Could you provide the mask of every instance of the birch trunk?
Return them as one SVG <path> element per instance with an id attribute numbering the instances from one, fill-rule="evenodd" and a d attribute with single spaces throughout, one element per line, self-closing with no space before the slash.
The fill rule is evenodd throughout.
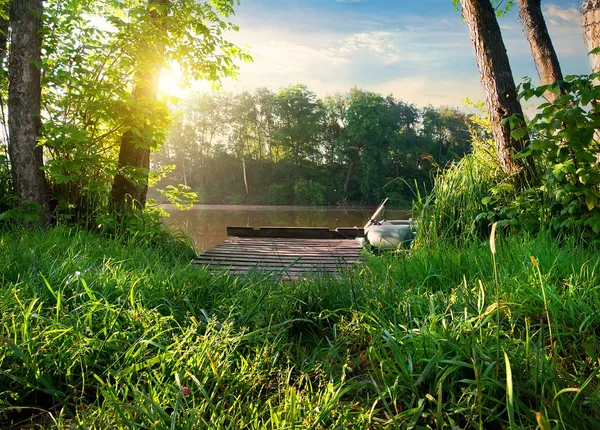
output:
<path id="1" fill-rule="evenodd" d="M 594 49 L 600 47 L 600 0 L 588 0 L 581 3 L 581 10 L 582 22 L 584 33 L 584 39 L 588 53 Z M 592 73 L 596 73 L 600 72 L 600 54 L 589 55 Z"/>

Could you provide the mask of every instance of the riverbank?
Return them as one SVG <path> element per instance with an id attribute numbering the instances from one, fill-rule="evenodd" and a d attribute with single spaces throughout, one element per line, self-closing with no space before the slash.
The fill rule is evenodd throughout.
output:
<path id="1" fill-rule="evenodd" d="M 459 249 L 449 244 L 414 250 L 408 258 L 372 257 L 340 280 L 324 279 L 303 280 L 296 284 L 272 282 L 259 275 L 245 279 L 209 273 L 188 264 L 194 252 L 180 244 L 107 237 L 61 227 L 45 232 L 12 232 L 0 234 L 0 428 L 31 422 L 45 427 L 158 428 L 350 428 L 398 427 L 521 428 L 595 428 L 600 417 L 599 371 L 600 277 L 596 251 L 542 237 L 498 239 L 495 261 L 487 243 Z"/>

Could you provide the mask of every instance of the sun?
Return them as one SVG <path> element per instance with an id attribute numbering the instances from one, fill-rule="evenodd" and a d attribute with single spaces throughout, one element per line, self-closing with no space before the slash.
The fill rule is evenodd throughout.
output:
<path id="1" fill-rule="evenodd" d="M 161 95 L 169 97 L 184 98 L 185 92 L 183 86 L 183 81 L 181 71 L 176 64 L 174 68 L 173 64 L 171 67 L 164 69 L 161 75 L 159 85 L 159 92 Z"/>
<path id="2" fill-rule="evenodd" d="M 172 98 L 185 99 L 192 88 L 194 91 L 209 92 L 212 90 L 211 83 L 206 80 L 193 81 L 188 85 L 186 87 L 179 65 L 175 63 L 164 69 L 161 75 L 159 86 L 159 93 L 163 96 Z"/>

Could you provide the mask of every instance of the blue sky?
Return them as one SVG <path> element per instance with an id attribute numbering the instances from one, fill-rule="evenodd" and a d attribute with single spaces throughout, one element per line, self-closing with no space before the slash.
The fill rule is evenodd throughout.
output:
<path id="1" fill-rule="evenodd" d="M 224 81 L 224 89 L 234 92 L 264 86 L 274 90 L 293 83 L 304 83 L 320 96 L 357 87 L 386 94 L 394 94 L 397 98 L 423 106 L 429 104 L 462 107 L 462 99 L 483 100 L 477 67 L 466 26 L 450 0 L 243 0 L 232 20 L 240 26 L 240 31 L 229 38 L 240 46 L 248 45 L 255 62 L 242 65 L 238 81 Z M 580 26 L 577 1 L 549 0 L 542 2 L 546 19 L 565 74 L 588 73 L 588 64 Z M 513 10 L 500 21 L 516 81 L 520 82 L 525 75 L 537 80 L 535 68 L 518 20 L 517 11 Z"/>

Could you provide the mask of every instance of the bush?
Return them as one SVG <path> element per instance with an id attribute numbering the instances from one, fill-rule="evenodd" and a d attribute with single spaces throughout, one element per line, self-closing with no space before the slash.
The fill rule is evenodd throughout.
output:
<path id="1" fill-rule="evenodd" d="M 326 191 L 325 186 L 317 182 L 311 180 L 307 181 L 303 179 L 299 179 L 295 182 L 294 187 L 295 201 L 297 205 L 305 205 L 309 206 L 314 205 L 325 205 L 327 201 L 326 196 Z"/>
<path id="2" fill-rule="evenodd" d="M 283 205 L 290 204 L 292 200 L 290 187 L 285 184 L 272 184 L 269 188 L 267 193 L 266 200 L 266 204 L 277 205 Z"/>
<path id="3" fill-rule="evenodd" d="M 513 130 L 513 135 L 517 137 L 527 132 L 531 137 L 531 143 L 527 153 L 534 156 L 544 176 L 543 184 L 536 189 L 553 200 L 549 206 L 552 227 L 558 231 L 577 231 L 577 235 L 588 241 L 599 241 L 595 238 L 600 232 L 600 172 L 598 168 L 600 149 L 597 131 L 600 127 L 600 108 L 596 102 L 600 97 L 600 86 L 594 84 L 594 79 L 600 78 L 600 73 L 587 76 L 569 76 L 562 82 L 535 88 L 527 81 L 521 87 L 521 98 L 528 100 L 534 96 L 541 97 L 547 90 L 561 95 L 552 103 L 544 103 L 538 108 L 538 112 L 526 129 Z"/>

